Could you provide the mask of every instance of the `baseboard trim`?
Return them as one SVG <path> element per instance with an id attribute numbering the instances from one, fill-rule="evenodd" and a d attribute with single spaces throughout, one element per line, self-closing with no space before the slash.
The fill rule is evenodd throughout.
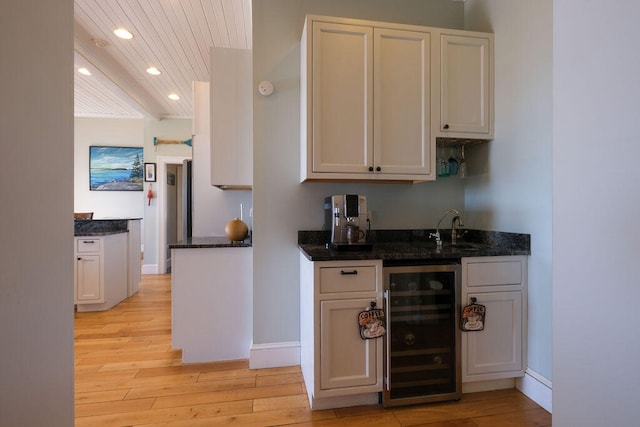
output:
<path id="1" fill-rule="evenodd" d="M 462 384 L 462 393 L 473 393 L 491 391 L 506 389 L 513 389 L 515 386 L 515 382 L 513 378 L 505 378 L 507 379 L 488 380 L 468 382 Z"/>
<path id="2" fill-rule="evenodd" d="M 159 268 L 158 264 L 146 264 L 142 265 L 141 273 L 144 274 L 160 274 L 159 272 Z"/>
<path id="3" fill-rule="evenodd" d="M 249 365 L 250 369 L 258 369 L 279 367 L 300 365 L 300 342 L 283 342 L 281 343 L 251 344 L 250 350 Z"/>
<path id="4" fill-rule="evenodd" d="M 348 407 L 367 405 L 374 405 L 379 403 L 380 398 L 378 392 L 372 392 L 374 393 L 369 393 L 354 395 L 339 396 L 323 398 L 311 398 L 310 403 L 310 407 L 312 411 L 324 410 Z"/>
<path id="5" fill-rule="evenodd" d="M 516 380 L 516 388 L 550 413 L 552 413 L 552 382 L 547 379 L 533 370 L 527 369 L 525 373 L 525 376 Z"/>

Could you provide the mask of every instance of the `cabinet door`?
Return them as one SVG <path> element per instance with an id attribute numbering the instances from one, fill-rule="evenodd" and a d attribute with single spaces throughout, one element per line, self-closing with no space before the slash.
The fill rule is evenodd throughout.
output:
<path id="1" fill-rule="evenodd" d="M 385 174 L 429 174 L 432 169 L 430 135 L 430 88 L 431 72 L 430 33 L 374 28 L 374 161 L 375 171 Z"/>
<path id="2" fill-rule="evenodd" d="M 214 47 L 210 49 L 211 74 L 210 79 L 210 96 L 211 180 L 212 185 L 223 188 L 250 189 L 252 185 L 253 121 L 252 58 L 252 51 L 243 49 L 234 49 Z"/>
<path id="3" fill-rule="evenodd" d="M 104 295 L 102 282 L 101 259 L 101 255 L 84 255 L 76 257 L 76 303 L 100 303 L 104 302 Z"/>
<path id="4" fill-rule="evenodd" d="M 514 372 L 523 371 L 523 355 L 522 292 L 518 291 L 509 291 L 505 292 L 471 293 L 467 295 L 469 299 L 476 298 L 478 303 L 486 306 L 485 330 L 474 332 L 463 332 L 463 352 L 467 359 L 467 363 L 462 366 L 467 368 L 463 375 L 463 380 L 473 380 L 473 375 L 505 373 L 504 377 L 513 377 Z M 500 378 L 500 375 L 492 375 L 492 378 Z"/>
<path id="5" fill-rule="evenodd" d="M 368 173 L 373 164 L 372 141 L 372 92 L 373 88 L 372 73 L 372 28 L 314 21 L 312 43 L 312 97 L 313 125 L 312 150 L 313 172 Z"/>
<path id="6" fill-rule="evenodd" d="M 377 381 L 377 348 L 379 339 L 362 340 L 360 336 L 357 319 L 358 313 L 368 306 L 373 299 L 351 299 L 347 300 L 324 300 L 320 302 L 320 389 L 323 390 L 348 387 L 375 385 Z"/>
<path id="7" fill-rule="evenodd" d="M 484 37 L 458 36 L 443 34 L 441 38 L 441 110 L 440 134 L 446 136 L 450 133 L 472 133 L 481 138 L 488 138 L 492 132 L 491 119 L 492 90 L 491 85 L 491 56 L 490 48 L 491 40 L 490 36 Z"/>

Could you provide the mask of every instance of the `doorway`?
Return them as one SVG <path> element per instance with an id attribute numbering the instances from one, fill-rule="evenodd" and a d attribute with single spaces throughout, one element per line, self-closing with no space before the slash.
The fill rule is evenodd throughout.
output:
<path id="1" fill-rule="evenodd" d="M 158 273 L 162 274 L 170 272 L 171 260 L 171 256 L 168 244 L 181 240 L 184 236 L 181 235 L 183 213 L 181 208 L 185 195 L 182 191 L 182 165 L 185 160 L 190 160 L 190 157 L 174 156 L 158 156 L 156 160 L 158 169 L 157 174 L 157 193 L 158 211 L 157 226 L 158 244 L 157 249 Z"/>

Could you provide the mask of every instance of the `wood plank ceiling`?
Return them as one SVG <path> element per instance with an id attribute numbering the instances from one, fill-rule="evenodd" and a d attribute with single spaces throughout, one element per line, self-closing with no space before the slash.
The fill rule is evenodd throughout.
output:
<path id="1" fill-rule="evenodd" d="M 74 40 L 75 56 L 74 81 L 75 115 L 79 117 L 121 117 L 192 118 L 192 81 L 209 81 L 209 47 L 251 49 L 251 0 L 75 0 L 74 13 Z M 128 41 L 114 36 L 113 30 L 122 26 L 135 35 Z M 156 77 L 145 72 L 148 67 L 155 67 L 162 72 Z M 86 76 L 77 72 L 80 67 L 86 67 L 93 75 Z M 181 98 L 175 102 L 167 97 L 173 92 Z"/>

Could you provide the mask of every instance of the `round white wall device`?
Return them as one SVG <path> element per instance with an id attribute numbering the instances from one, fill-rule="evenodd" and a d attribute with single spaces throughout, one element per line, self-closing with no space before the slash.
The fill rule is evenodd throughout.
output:
<path id="1" fill-rule="evenodd" d="M 258 87 L 259 93 L 263 95 L 263 96 L 267 96 L 272 94 L 274 90 L 274 88 L 273 84 L 269 81 L 264 81 L 260 82 Z"/>

